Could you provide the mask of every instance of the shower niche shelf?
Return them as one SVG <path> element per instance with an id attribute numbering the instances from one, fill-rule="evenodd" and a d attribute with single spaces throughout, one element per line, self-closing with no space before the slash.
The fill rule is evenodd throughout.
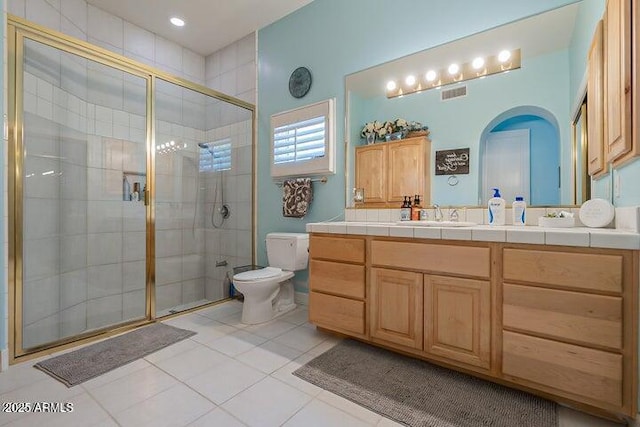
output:
<path id="1" fill-rule="evenodd" d="M 123 171 L 122 190 L 122 200 L 132 202 L 145 202 L 145 192 L 147 188 L 146 173 L 131 171 Z"/>

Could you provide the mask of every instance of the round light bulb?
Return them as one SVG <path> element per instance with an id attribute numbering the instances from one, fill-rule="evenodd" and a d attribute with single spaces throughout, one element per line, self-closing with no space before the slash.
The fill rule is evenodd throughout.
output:
<path id="1" fill-rule="evenodd" d="M 437 74 L 434 70 L 430 70 L 426 73 L 425 77 L 427 81 L 431 82 L 435 80 L 437 76 Z"/>
<path id="2" fill-rule="evenodd" d="M 507 50 L 504 50 L 500 52 L 498 56 L 498 60 L 503 63 L 509 60 L 511 56 L 511 52 Z"/>
<path id="3" fill-rule="evenodd" d="M 392 91 L 395 90 L 397 86 L 395 81 L 389 81 L 386 86 L 386 87 L 388 91 Z"/>
<path id="4" fill-rule="evenodd" d="M 460 68 L 458 64 L 453 63 L 448 67 L 448 71 L 450 75 L 454 75 L 458 74 Z"/>
<path id="5" fill-rule="evenodd" d="M 183 19 L 176 17 L 172 17 L 171 16 L 170 21 L 173 25 L 178 27 L 182 27 L 185 25 L 185 21 Z"/>
<path id="6" fill-rule="evenodd" d="M 480 57 L 478 57 L 474 59 L 472 63 L 472 67 L 477 70 L 481 69 L 484 66 L 485 62 L 484 58 Z"/>
<path id="7" fill-rule="evenodd" d="M 406 77 L 405 82 L 407 86 L 412 86 L 416 83 L 416 79 L 415 76 L 411 75 L 410 75 Z"/>
<path id="8" fill-rule="evenodd" d="M 170 145 L 173 146 L 175 145 L 175 141 L 171 140 L 173 141 L 170 141 Z"/>

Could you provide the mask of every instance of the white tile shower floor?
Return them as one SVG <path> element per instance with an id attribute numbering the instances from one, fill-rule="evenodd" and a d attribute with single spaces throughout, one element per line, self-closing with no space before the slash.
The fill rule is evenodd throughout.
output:
<path id="1" fill-rule="evenodd" d="M 75 387 L 68 388 L 32 366 L 35 362 L 29 361 L 11 367 L 0 375 L 0 402 L 72 402 L 74 410 L 70 413 L 42 413 L 32 414 L 0 413 L 0 426 L 23 426 L 240 426 L 400 426 L 394 422 L 349 401 L 297 378 L 291 372 L 336 344 L 340 339 L 318 331 L 307 322 L 307 309 L 303 307 L 264 325 L 247 326 L 240 323 L 241 302 L 232 301 L 170 319 L 165 323 L 199 332 L 195 336 Z M 617 426 L 613 423 L 562 407 L 560 413 L 560 427 Z"/>

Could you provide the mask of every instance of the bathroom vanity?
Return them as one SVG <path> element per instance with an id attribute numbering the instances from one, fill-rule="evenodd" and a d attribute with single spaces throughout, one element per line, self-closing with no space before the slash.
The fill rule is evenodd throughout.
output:
<path id="1" fill-rule="evenodd" d="M 638 288 L 640 235 L 633 233 L 571 230 L 563 241 L 561 231 L 539 231 L 481 226 L 456 230 L 379 224 L 347 223 L 309 224 L 310 237 L 309 319 L 319 327 L 582 408 L 591 412 L 633 416 L 637 413 Z M 570 246 L 581 233 L 587 235 L 586 246 Z M 548 244 L 559 238 L 566 244 Z"/>

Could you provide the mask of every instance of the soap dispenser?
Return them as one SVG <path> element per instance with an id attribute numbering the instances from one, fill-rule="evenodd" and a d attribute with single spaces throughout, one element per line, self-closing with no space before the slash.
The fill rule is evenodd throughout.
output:
<path id="1" fill-rule="evenodd" d="M 413 207 L 412 205 L 411 210 L 411 220 L 415 221 L 420 220 L 420 212 L 422 208 L 421 204 L 420 203 L 420 197 L 419 195 L 415 195 Z"/>
<path id="2" fill-rule="evenodd" d="M 407 221 L 411 220 L 411 204 L 410 197 L 408 196 L 404 196 L 404 200 L 400 210 L 400 220 L 403 221 Z"/>
<path id="3" fill-rule="evenodd" d="M 488 202 L 488 221 L 489 225 L 505 225 L 506 202 L 501 196 L 498 188 L 493 188 L 494 194 L 492 198 Z"/>

